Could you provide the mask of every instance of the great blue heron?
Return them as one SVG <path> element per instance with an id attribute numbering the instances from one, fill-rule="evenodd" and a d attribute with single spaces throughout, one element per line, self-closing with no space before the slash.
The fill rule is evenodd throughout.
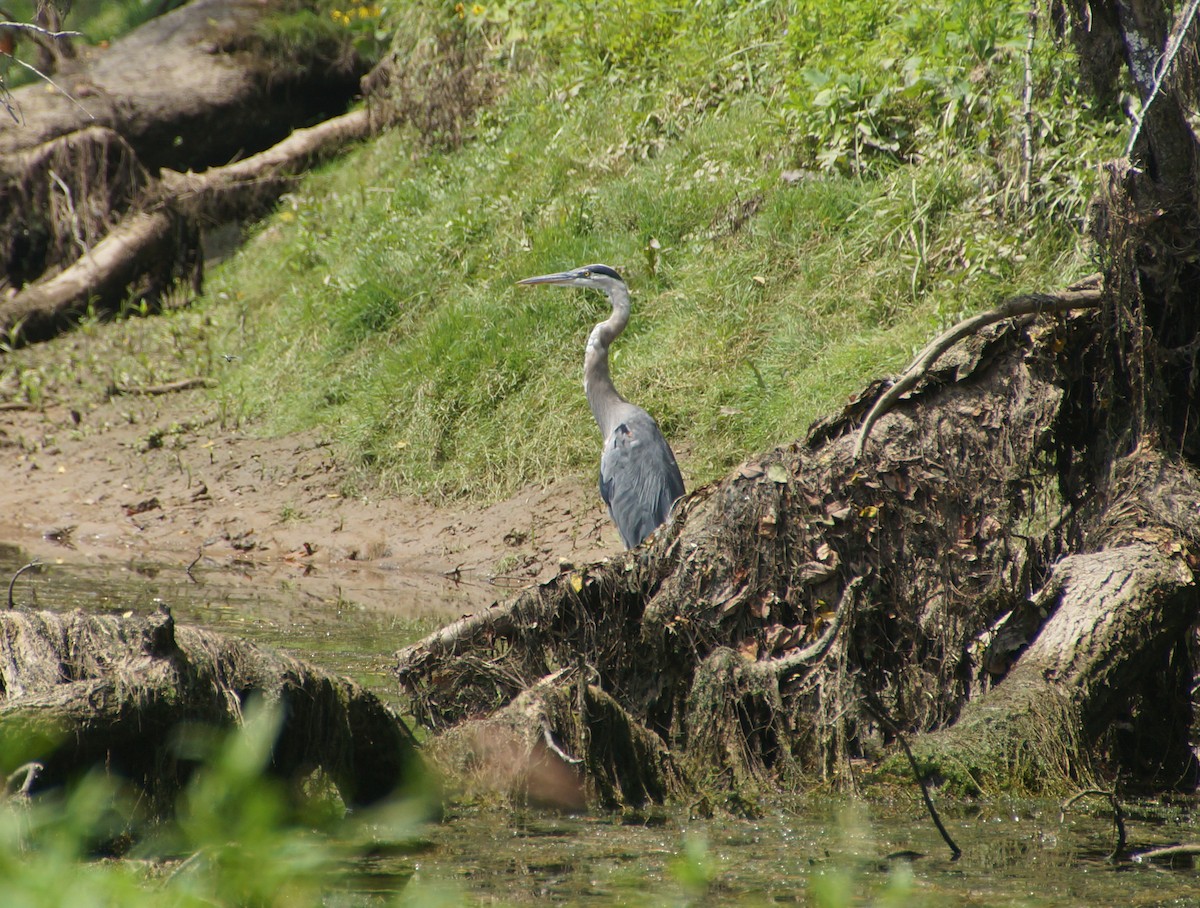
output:
<path id="1" fill-rule="evenodd" d="M 600 464 L 600 493 L 627 549 L 633 549 L 667 520 L 676 501 L 684 495 L 684 484 L 672 450 L 649 412 L 625 400 L 616 390 L 609 371 L 608 350 L 627 325 L 630 313 L 630 295 L 626 284 L 613 268 L 599 263 L 574 270 L 524 279 L 519 284 L 552 284 L 598 289 L 607 295 L 613 310 L 610 318 L 595 325 L 589 336 L 584 359 L 584 390 L 604 441 Z"/>

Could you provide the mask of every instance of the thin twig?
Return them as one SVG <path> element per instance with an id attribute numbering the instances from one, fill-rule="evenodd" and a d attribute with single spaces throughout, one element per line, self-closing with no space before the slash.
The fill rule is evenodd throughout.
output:
<path id="1" fill-rule="evenodd" d="M 17 570 L 11 579 L 8 589 L 8 607 L 10 610 L 15 607 L 13 594 L 16 581 L 22 574 L 29 570 L 40 567 L 42 563 L 36 558 Z"/>
<path id="2" fill-rule="evenodd" d="M 919 785 L 926 808 L 941 836 L 951 850 L 952 860 L 956 860 L 961 856 L 962 852 L 944 826 L 930 796 L 924 775 L 920 770 L 905 736 L 887 714 L 882 704 L 874 694 L 864 690 L 862 700 L 866 707 L 890 733 L 896 737 L 905 753 L 915 778 Z"/>
<path id="3" fill-rule="evenodd" d="M 215 380 L 205 377 L 192 377 L 162 384 L 145 386 L 121 386 L 115 385 L 110 388 L 110 396 L 125 395 L 135 395 L 156 396 L 188 390 L 198 387 L 212 387 L 216 384 Z"/>
<path id="4" fill-rule="evenodd" d="M 186 574 L 193 583 L 199 584 L 200 582 L 193 573 L 193 570 L 203 557 L 203 547 L 202 545 L 196 557 L 186 568 Z"/>
<path id="5" fill-rule="evenodd" d="M 1178 845 L 1161 847 L 1138 853 L 1134 856 L 1134 860 L 1140 861 L 1180 856 L 1193 856 L 1200 855 L 1200 844 L 1182 844 Z"/>
<path id="6" fill-rule="evenodd" d="M 1183 45 L 1183 38 L 1200 6 L 1200 0 L 1190 0 L 1188 7 L 1181 16 L 1176 26 L 1172 31 L 1162 58 L 1156 67 L 1154 84 L 1135 119 L 1135 122 L 1124 152 L 1124 157 L 1129 158 L 1138 139 L 1148 110 L 1157 97 L 1161 88 L 1170 72 L 1177 54 Z"/>
<path id="7" fill-rule="evenodd" d="M 82 235 L 80 221 L 75 207 L 72 193 L 70 188 L 54 170 L 50 169 L 47 173 L 57 185 L 64 195 L 71 224 L 72 236 L 82 255 L 86 255 L 90 251 Z"/>
<path id="8" fill-rule="evenodd" d="M 1113 849 L 1107 859 L 1111 862 L 1116 862 L 1123 859 L 1126 846 L 1126 834 L 1123 811 L 1115 792 L 1102 789 L 1086 789 L 1073 796 L 1063 803 L 1060 808 L 1060 824 L 1065 821 L 1066 812 L 1076 803 L 1084 797 L 1095 795 L 1107 798 L 1111 804 L 1114 826 L 1117 838 Z"/>
<path id="9" fill-rule="evenodd" d="M 76 31 L 55 31 L 30 23 L 5 20 L 0 22 L 0 27 L 11 30 L 33 32 L 49 39 L 68 38 L 83 38 L 83 33 Z"/>
<path id="10" fill-rule="evenodd" d="M 583 762 L 581 758 L 571 756 L 563 751 L 554 741 L 552 735 L 552 731 L 548 722 L 543 719 L 542 726 L 544 742 L 548 748 L 565 762 L 569 764 L 578 764 Z"/>
<path id="11" fill-rule="evenodd" d="M 30 71 L 53 87 L 91 119 L 96 120 L 95 115 L 85 107 L 69 92 L 56 82 L 48 75 L 44 73 L 35 66 L 16 57 L 10 57 L 14 62 Z"/>
<path id="12" fill-rule="evenodd" d="M 1033 54 L 1038 22 L 1038 0 L 1030 0 L 1030 8 L 1028 14 L 1029 25 L 1024 59 L 1023 121 L 1021 181 L 1020 198 L 1023 206 L 1028 206 L 1032 196 L 1033 143 L 1034 120 L 1032 102 L 1033 94 Z"/>
<path id="13" fill-rule="evenodd" d="M 931 369 L 934 363 L 959 340 L 1003 319 L 1035 314 L 1059 313 L 1077 309 L 1095 308 L 1101 303 L 1102 291 L 1098 279 L 1081 282 L 1071 289 L 1053 294 L 1033 294 L 1010 299 L 993 309 L 960 322 L 937 337 L 922 350 L 904 372 L 878 399 L 864 420 L 854 448 L 854 459 L 861 459 L 869 433 L 876 422 Z"/>

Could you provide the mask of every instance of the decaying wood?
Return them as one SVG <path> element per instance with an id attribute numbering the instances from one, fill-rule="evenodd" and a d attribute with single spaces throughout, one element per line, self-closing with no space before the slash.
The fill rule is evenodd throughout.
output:
<path id="1" fill-rule="evenodd" d="M 953 718 L 984 670 L 963 652 L 971 640 L 1029 591 L 1059 543 L 1054 533 L 1038 541 L 1010 535 L 1049 501 L 1014 477 L 1033 473 L 1051 445 L 1064 398 L 1049 361 L 1030 371 L 1025 351 L 1053 349 L 1061 333 L 1081 330 L 1072 323 L 1008 323 L 971 339 L 967 349 L 927 376 L 916 394 L 882 419 L 873 463 L 856 460 L 851 422 L 825 429 L 825 440 L 781 449 L 684 502 L 680 519 L 657 534 L 653 543 L 608 564 L 565 575 L 400 652 L 397 674 L 423 722 L 440 729 L 503 708 L 538 679 L 564 665 L 611 696 L 642 728 L 660 737 L 688 778 L 746 790 L 770 778 L 838 777 L 879 729 L 858 709 L 855 679 L 883 693 L 889 709 L 905 729 L 928 729 Z M 837 608 L 854 576 L 863 578 L 863 598 L 855 608 Z M 819 658 L 797 658 L 820 641 Z M 1001 468 L 1001 452 L 1012 460 L 1011 472 Z"/>
<path id="2" fill-rule="evenodd" d="M 610 696 L 641 732 L 656 736 L 687 784 L 738 796 L 807 779 L 849 780 L 852 760 L 887 748 L 893 734 L 861 706 L 858 690 L 873 691 L 938 779 L 953 771 L 965 791 L 1016 785 L 1039 790 L 1090 783 L 1114 764 L 1141 759 L 1112 728 L 1128 729 L 1159 756 L 1162 775 L 1187 765 L 1186 735 L 1150 727 L 1162 714 L 1147 712 L 1161 685 L 1189 681 L 1176 668 L 1196 615 L 1192 559 L 1200 538 L 1188 515 L 1200 500 L 1200 484 L 1189 465 L 1143 448 L 1119 460 L 1105 475 L 1102 499 L 1074 499 L 1081 475 L 1054 467 L 1080 437 L 1073 381 L 1081 365 L 1074 351 L 1094 344 L 1102 319 L 1086 316 L 1002 321 L 971 337 L 919 378 L 909 395 L 880 417 L 870 458 L 856 457 L 858 403 L 801 443 L 774 452 L 685 501 L 679 518 L 645 546 L 613 562 L 566 574 L 399 652 L 396 672 L 420 719 L 461 742 L 455 730 L 503 713 L 510 724 L 525 713 L 510 706 L 553 671 L 564 691 L 583 681 Z M 598 740 L 553 726 L 567 753 L 588 760 Z M 522 740 L 539 740 L 542 726 L 531 721 Z"/>
<path id="3" fill-rule="evenodd" d="M 126 296 L 130 287 L 143 273 L 143 262 L 157 260 L 168 265 L 167 284 L 171 283 L 175 270 L 169 266 L 177 259 L 173 235 L 178 222 L 168 210 L 138 213 L 125 219 L 70 266 L 47 280 L 33 284 L 6 300 L 0 301 L 0 334 L 14 342 L 50 337 L 72 318 L 82 314 L 89 301 L 109 302 Z M 162 290 L 162 282 L 155 281 L 155 289 Z"/>
<path id="4" fill-rule="evenodd" d="M 593 804 L 608 808 L 641 807 L 688 791 L 683 773 L 666 745 L 604 691 L 572 672 L 560 671 L 539 680 L 492 715 L 459 723 L 430 742 L 424 752 L 429 759 L 454 776 L 467 791 L 480 796 L 498 796 L 539 806 L 578 810 Z"/>
<path id="5" fill-rule="evenodd" d="M 153 385 L 136 386 L 114 385 L 109 391 L 109 395 L 137 395 L 156 396 L 175 393 L 200 387 L 211 387 L 215 385 L 215 380 L 205 377 L 191 377 L 170 382 Z"/>
<path id="6" fill-rule="evenodd" d="M 104 49 L 90 48 L 60 74 L 70 98 L 41 84 L 13 92 L 12 101 L 21 114 L 16 123 L 0 124 L 0 254 L 10 291 L 0 298 L 0 333 L 11 343 L 50 337 L 88 309 L 112 310 L 131 297 L 153 303 L 180 280 L 199 286 L 201 228 L 261 214 L 305 167 L 364 135 L 383 119 L 364 110 L 303 127 L 346 106 L 365 71 L 347 36 L 340 45 L 321 38 L 309 47 L 271 47 L 259 26 L 287 4 L 254 0 L 194 0 L 186 6 L 155 19 Z"/>
<path id="7" fill-rule="evenodd" d="M 165 610 L 144 618 L 11 610 L 0 613 L 0 738 L 10 745 L 4 755 L 22 760 L 36 758 L 41 765 L 33 789 L 56 785 L 92 767 L 102 766 L 139 786 L 157 809 L 168 810 L 190 770 L 193 757 L 178 748 L 180 734 L 188 724 L 228 729 L 241 723 L 244 706 L 256 696 L 283 707 L 284 724 L 273 754 L 271 770 L 290 780 L 321 770 L 335 783 L 348 804 L 368 804 L 390 794 L 412 779 L 417 766 L 414 743 L 406 727 L 374 696 L 352 682 L 247 642 L 176 624 Z"/>
<path id="8" fill-rule="evenodd" d="M 150 285 L 157 293 L 174 281 L 181 250 L 194 249 L 197 241 L 190 237 L 196 224 L 225 222 L 250 216 L 262 207 L 264 199 L 276 199 L 299 173 L 319 160 L 370 134 L 375 122 L 369 110 L 358 110 L 297 131 L 272 148 L 231 165 L 211 168 L 201 173 L 164 171 L 155 191 L 160 199 L 154 210 L 134 212 L 115 224 L 95 246 L 85 251 L 73 264 L 51 278 L 33 284 L 0 303 L 0 334 L 13 339 L 35 340 L 50 336 L 67 320 L 91 302 L 123 300 L 135 282 L 147 278 L 147 263 L 159 261 L 168 269 Z M 194 258 L 184 260 L 191 269 L 193 283 L 199 280 L 199 262 Z"/>
<path id="9" fill-rule="evenodd" d="M 273 200 L 289 185 L 297 174 L 354 143 L 363 140 L 386 123 L 373 110 L 364 108 L 331 118 L 311 127 L 296 129 L 282 141 L 259 153 L 228 165 L 210 168 L 200 173 L 163 170 L 160 192 L 183 208 L 194 219 L 209 222 L 221 222 L 248 217 L 264 196 Z"/>
<path id="10" fill-rule="evenodd" d="M 643 729 L 659 738 L 690 784 L 739 796 L 813 779 L 856 780 L 865 758 L 886 753 L 895 736 L 908 738 L 933 778 L 962 792 L 1091 788 L 1116 778 L 1150 787 L 1195 786 L 1200 774 L 1194 747 L 1197 704 L 1200 542 L 1200 312 L 1194 301 L 1200 281 L 1200 139 L 1190 125 L 1200 91 L 1200 17 L 1152 0 L 1068 3 L 1086 80 L 1102 103 L 1115 99 L 1123 63 L 1144 104 L 1125 159 L 1107 163 L 1090 219 L 1103 269 L 1102 283 L 1018 301 L 958 327 L 930 344 L 898 384 L 873 384 L 838 417 L 816 425 L 804 442 L 780 449 L 685 500 L 679 518 L 638 551 L 526 593 L 452 633 L 399 652 L 396 673 L 428 722 L 441 730 L 505 709 L 541 678 L 560 669 L 604 691 Z M 824 654 L 783 674 L 770 669 L 821 641 L 836 615 L 840 626 Z M 869 692 L 890 723 L 877 722 L 854 692 Z M 852 578 L 862 578 L 862 595 L 837 608 Z M 568 752 L 586 758 L 597 741 L 580 738 Z M 1097 308 L 1070 319 L 1049 315 L 1080 305 Z"/>

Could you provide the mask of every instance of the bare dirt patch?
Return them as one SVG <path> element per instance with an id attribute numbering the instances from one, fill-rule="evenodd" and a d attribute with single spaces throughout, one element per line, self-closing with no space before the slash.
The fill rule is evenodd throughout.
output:
<path id="1" fill-rule="evenodd" d="M 156 396 L 119 396 L 51 403 L 41 410 L 0 412 L 0 541 L 45 561 L 122 564 L 134 560 L 211 570 L 228 568 L 252 582 L 284 573 L 316 596 L 341 595 L 378 606 L 422 604 L 457 611 L 480 609 L 520 588 L 558 573 L 563 562 L 590 562 L 621 551 L 620 542 L 591 484 L 577 478 L 526 489 L 509 500 L 487 507 L 438 508 L 425 501 L 374 494 L 347 494 L 348 474 L 328 441 L 316 432 L 274 438 L 222 425 L 208 391 L 196 389 Z"/>

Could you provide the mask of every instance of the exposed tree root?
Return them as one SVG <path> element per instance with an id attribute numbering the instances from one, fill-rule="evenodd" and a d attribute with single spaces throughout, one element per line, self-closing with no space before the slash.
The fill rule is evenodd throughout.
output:
<path id="1" fill-rule="evenodd" d="M 185 724 L 226 728 L 239 724 L 247 700 L 258 695 L 283 707 L 285 721 L 272 758 L 272 771 L 294 780 L 321 769 L 349 804 L 367 804 L 389 795 L 412 778 L 417 766 L 414 743 L 406 727 L 378 699 L 351 682 L 250 644 L 188 627 L 178 627 L 164 610 L 147 619 L 18 611 L 0 611 L 0 727 L 6 776 L 19 764 L 36 758 L 41 768 L 30 785 L 35 790 L 57 784 L 92 767 L 101 765 L 141 787 L 156 810 L 168 811 L 191 768 L 190 757 L 177 746 Z"/>
<path id="2" fill-rule="evenodd" d="M 131 298 L 154 305 L 178 282 L 200 287 L 200 235 L 205 228 L 262 215 L 305 169 L 367 136 L 404 120 L 413 124 L 427 143 L 449 145 L 460 143 L 476 108 L 490 98 L 491 86 L 483 74 L 481 44 L 429 14 L 428 33 L 397 36 L 396 50 L 368 73 L 354 48 L 350 31 L 340 40 L 319 29 L 276 43 L 261 26 L 265 17 L 291 6 L 279 0 L 196 0 L 142 26 L 104 50 L 93 49 L 69 65 L 72 82 L 86 87 L 80 101 L 39 86 L 14 91 L 11 102 L 21 112 L 19 129 L 0 122 L 0 335 L 9 344 L 48 338 L 89 310 L 112 311 Z M 367 106 L 333 118 L 361 93 Z"/>
<path id="3" fill-rule="evenodd" d="M 1115 836 L 1114 846 L 1108 857 L 1109 862 L 1124 860 L 1127 841 L 1123 810 L 1117 797 L 1115 791 L 1092 788 L 1081 791 L 1064 801 L 1060 810 L 1060 824 L 1065 821 L 1067 811 L 1083 798 L 1091 796 L 1100 796 L 1105 798 L 1111 803 Z"/>
<path id="4" fill-rule="evenodd" d="M 125 219 L 71 265 L 51 278 L 31 285 L 0 303 L 0 334 L 11 344 L 49 337 L 83 312 L 89 300 L 112 301 L 124 298 L 135 283 L 146 274 L 144 263 L 150 261 L 165 263 L 166 271 L 141 287 L 136 296 L 153 297 L 175 282 L 177 275 L 173 266 L 179 258 L 177 230 L 186 226 L 166 209 L 135 214 Z"/>
<path id="5" fill-rule="evenodd" d="M 129 298 L 156 303 L 170 287 L 183 280 L 199 287 L 201 229 L 261 214 L 304 169 L 387 123 L 379 113 L 364 109 L 300 129 L 326 110 L 345 109 L 366 69 L 350 46 L 322 43 L 289 49 L 265 45 L 258 26 L 279 4 L 232 0 L 195 0 L 141 27 L 103 51 L 95 49 L 71 64 L 71 82 L 88 88 L 74 104 L 41 86 L 14 92 L 13 103 L 21 109 L 21 124 L 0 128 L 0 250 L 9 294 L 0 296 L 0 333 L 10 343 L 47 338 L 67 326 L 90 306 L 99 311 L 114 309 Z M 225 161 L 265 148 L 229 165 Z"/>
<path id="6" fill-rule="evenodd" d="M 653 734 L 689 786 L 748 804 L 768 790 L 819 780 L 849 784 L 854 760 L 886 749 L 902 732 L 934 779 L 971 794 L 1007 788 L 1052 792 L 1094 783 L 1117 766 L 1160 781 L 1188 770 L 1188 710 L 1163 723 L 1150 701 L 1190 686 L 1189 630 L 1197 616 L 1194 573 L 1200 481 L 1189 466 L 1146 447 L 1120 460 L 1086 496 L 1076 496 L 1081 474 L 1060 461 L 1079 437 L 1075 354 L 1094 342 L 1098 318 L 1042 318 L 999 322 L 970 337 L 917 379 L 908 396 L 879 417 L 871 459 L 856 458 L 858 401 L 841 418 L 816 426 L 807 444 L 778 450 L 685 500 L 679 518 L 634 553 L 557 579 L 445 629 L 398 654 L 397 674 L 421 721 L 442 731 L 500 714 L 518 727 L 528 753 L 545 746 L 542 722 L 526 710 L 524 695 L 561 670 L 603 692 L 638 726 Z M 601 738 L 565 733 L 566 717 L 556 713 L 554 742 L 568 758 L 581 758 L 594 780 Z M 860 691 L 871 691 L 896 726 L 892 729 L 863 707 Z M 560 706 L 570 707 L 573 681 L 561 680 Z M 670 792 L 648 780 L 644 792 Z"/>
<path id="7" fill-rule="evenodd" d="M 667 747 L 605 692 L 581 679 L 577 672 L 557 672 L 518 695 L 510 704 L 486 718 L 466 721 L 440 735 L 427 749 L 428 756 L 474 794 L 499 794 L 523 803 L 576 810 L 593 803 L 607 807 L 641 807 L 684 792 L 683 777 Z"/>
<path id="8" fill-rule="evenodd" d="M 1097 274 L 1075 284 L 1060 293 L 1027 295 L 1007 300 L 998 307 L 963 320 L 934 339 L 917 355 L 901 376 L 897 379 L 878 397 L 861 424 L 854 451 L 855 458 L 861 458 L 871 430 L 879 418 L 890 409 L 924 377 L 934 363 L 952 347 L 965 337 L 1004 319 L 1031 315 L 1056 313 L 1079 309 L 1095 308 L 1101 301 L 1101 276 Z"/>

